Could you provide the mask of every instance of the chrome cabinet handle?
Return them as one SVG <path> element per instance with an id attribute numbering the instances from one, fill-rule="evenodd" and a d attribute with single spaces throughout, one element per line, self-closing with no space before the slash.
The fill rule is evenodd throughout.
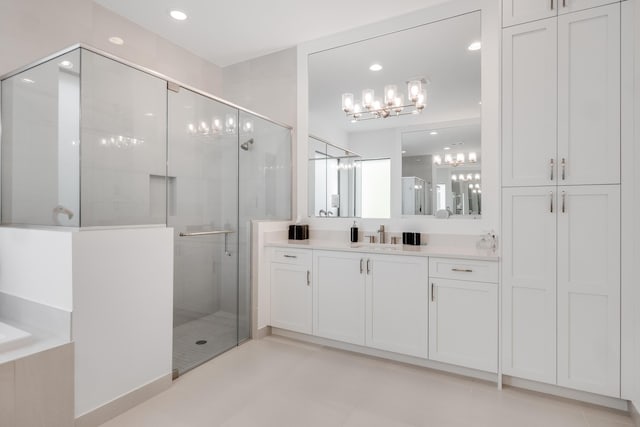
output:
<path id="1" fill-rule="evenodd" d="M 561 209 L 562 213 L 565 213 L 565 204 L 566 194 L 564 190 L 562 193 L 562 205 Z"/>
<path id="2" fill-rule="evenodd" d="M 371 272 L 370 259 L 367 259 L 366 266 L 367 270 L 367 274 L 370 274 Z"/>
<path id="3" fill-rule="evenodd" d="M 550 212 L 552 213 L 554 212 L 553 207 L 553 200 L 554 196 L 553 192 L 550 192 Z"/>
<path id="4" fill-rule="evenodd" d="M 564 180 L 565 180 L 565 175 L 566 163 L 565 158 L 562 158 L 561 161 L 561 179 Z"/>
<path id="5" fill-rule="evenodd" d="M 364 260 L 362 257 L 360 260 L 360 274 L 363 274 L 364 268 Z"/>
<path id="6" fill-rule="evenodd" d="M 458 272 L 463 272 L 470 273 L 474 271 L 471 269 L 464 269 L 456 268 L 452 268 L 451 271 Z"/>
<path id="7" fill-rule="evenodd" d="M 287 258 L 291 258 L 296 259 L 297 257 L 298 256 L 290 255 L 285 254 L 284 257 Z"/>
<path id="8" fill-rule="evenodd" d="M 554 179 L 554 169 L 555 165 L 553 157 L 551 160 L 550 158 L 550 180 L 553 181 Z"/>
<path id="9" fill-rule="evenodd" d="M 307 286 L 310 286 L 311 282 L 310 275 L 310 270 L 307 270 Z"/>
<path id="10" fill-rule="evenodd" d="M 434 295 L 434 283 L 431 283 L 431 299 L 432 303 L 435 299 Z"/>

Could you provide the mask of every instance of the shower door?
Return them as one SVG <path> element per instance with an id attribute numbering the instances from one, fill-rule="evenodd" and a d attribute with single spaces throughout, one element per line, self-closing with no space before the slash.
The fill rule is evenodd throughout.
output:
<path id="1" fill-rule="evenodd" d="M 179 92 L 169 91 L 168 106 L 167 224 L 174 229 L 174 317 L 173 362 L 174 373 L 182 374 L 217 355 L 237 345 L 238 337 L 238 110 L 180 87 Z"/>

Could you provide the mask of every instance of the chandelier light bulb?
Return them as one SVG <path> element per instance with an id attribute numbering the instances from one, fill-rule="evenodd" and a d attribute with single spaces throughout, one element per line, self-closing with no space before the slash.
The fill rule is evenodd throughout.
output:
<path id="1" fill-rule="evenodd" d="M 415 102 L 416 108 L 419 112 L 420 111 L 424 109 L 426 105 L 426 98 L 427 100 L 426 94 L 426 90 L 423 90 L 418 94 L 417 99 Z"/>
<path id="2" fill-rule="evenodd" d="M 373 106 L 375 99 L 375 93 L 373 89 L 364 89 L 362 93 L 362 102 L 363 106 L 367 109 L 371 109 Z"/>
<path id="3" fill-rule="evenodd" d="M 220 119 L 218 118 L 214 118 L 213 120 L 212 127 L 213 131 L 217 133 L 221 131 L 222 129 L 222 124 Z"/>
<path id="4" fill-rule="evenodd" d="M 342 96 L 342 108 L 345 113 L 350 113 L 353 111 L 354 105 L 354 95 L 351 93 L 344 93 Z"/>
<path id="5" fill-rule="evenodd" d="M 235 116 L 232 114 L 228 114 L 227 116 L 226 114 L 225 124 L 225 128 L 226 132 L 230 134 L 234 133 L 236 129 L 236 125 Z"/>
<path id="6" fill-rule="evenodd" d="M 422 82 L 419 80 L 413 80 L 408 83 L 408 96 L 412 103 L 416 103 L 418 100 L 419 96 L 422 92 Z"/>
<path id="7" fill-rule="evenodd" d="M 381 101 L 378 99 L 377 99 L 373 101 L 372 108 L 375 110 L 380 110 L 382 107 Z"/>
<path id="8" fill-rule="evenodd" d="M 457 181 L 457 177 L 454 173 L 451 177 L 452 182 L 453 181 Z"/>
<path id="9" fill-rule="evenodd" d="M 472 174 L 468 174 L 467 176 L 467 180 L 471 180 L 473 179 L 473 175 Z"/>
<path id="10" fill-rule="evenodd" d="M 473 184 L 469 184 L 469 189 L 473 189 L 474 187 L 474 185 Z"/>
<path id="11" fill-rule="evenodd" d="M 463 174 L 459 174 L 458 178 L 460 181 L 464 181 L 465 180 L 465 176 Z"/>
<path id="12" fill-rule="evenodd" d="M 479 189 L 480 188 L 480 184 L 476 183 L 475 186 L 476 189 Z"/>
<path id="13" fill-rule="evenodd" d="M 456 158 L 456 162 L 459 163 L 464 163 L 465 159 L 464 153 L 457 153 Z"/>
<path id="14" fill-rule="evenodd" d="M 476 173 L 474 177 L 475 179 L 476 180 L 480 180 L 481 176 L 478 172 L 477 175 Z"/>
<path id="15" fill-rule="evenodd" d="M 359 102 L 356 102 L 353 109 L 353 115 L 354 119 L 357 119 L 361 117 L 362 115 L 362 107 Z"/>
<path id="16" fill-rule="evenodd" d="M 245 120 L 242 126 L 242 131 L 245 133 L 252 133 L 253 131 L 253 124 L 251 120 Z"/>
<path id="17" fill-rule="evenodd" d="M 442 160 L 441 156 L 437 155 L 435 155 L 433 159 L 433 163 L 436 165 L 440 165 L 442 164 Z"/>
<path id="18" fill-rule="evenodd" d="M 384 101 L 387 106 L 394 106 L 397 95 L 398 90 L 396 85 L 386 85 L 384 88 Z"/>
<path id="19" fill-rule="evenodd" d="M 394 102 L 394 111 L 396 114 L 400 114 L 403 110 L 404 102 L 404 97 L 401 93 L 395 97 Z"/>
<path id="20" fill-rule="evenodd" d="M 453 163 L 452 155 L 450 154 L 445 154 L 445 163 L 449 164 Z"/>
<path id="21" fill-rule="evenodd" d="M 477 157 L 475 152 L 470 152 L 469 155 L 469 162 L 477 162 Z"/>

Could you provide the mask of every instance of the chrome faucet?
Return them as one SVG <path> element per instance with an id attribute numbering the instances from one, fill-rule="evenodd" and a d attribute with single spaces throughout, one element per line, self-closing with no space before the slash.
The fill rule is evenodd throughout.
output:
<path id="1" fill-rule="evenodd" d="M 327 211 L 323 210 L 325 209 L 320 209 L 319 211 L 319 215 L 320 217 L 325 216 L 326 218 L 327 214 Z"/>
<path id="2" fill-rule="evenodd" d="M 385 230 L 384 225 L 380 225 L 380 227 L 378 231 L 377 231 L 379 234 L 379 238 L 378 240 L 380 244 L 384 244 L 385 242 Z"/>

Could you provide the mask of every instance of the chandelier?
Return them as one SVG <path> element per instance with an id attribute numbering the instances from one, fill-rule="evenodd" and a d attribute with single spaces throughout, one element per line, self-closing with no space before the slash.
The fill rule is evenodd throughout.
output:
<path id="1" fill-rule="evenodd" d="M 477 163 L 477 156 L 475 152 L 469 152 L 467 158 L 465 159 L 465 153 L 457 153 L 455 157 L 451 154 L 445 154 L 443 163 L 443 157 L 439 155 L 435 155 L 433 158 L 433 164 L 439 166 L 443 164 L 455 167 L 466 164 L 472 163 Z"/>
<path id="2" fill-rule="evenodd" d="M 426 90 L 422 87 L 428 83 L 426 79 L 412 80 L 407 83 L 408 95 L 408 99 L 406 103 L 403 94 L 399 93 L 397 85 L 392 84 L 384 86 L 384 99 L 376 98 L 374 89 L 366 89 L 362 91 L 362 101 L 356 101 L 353 93 L 346 93 L 342 94 L 342 109 L 351 120 L 352 123 L 365 120 L 377 119 L 410 114 L 420 114 L 426 106 L 427 97 Z"/>
<path id="3" fill-rule="evenodd" d="M 235 135 L 237 131 L 237 120 L 235 114 L 227 114 L 224 120 L 218 117 L 214 117 L 210 124 L 206 121 L 202 121 L 198 124 L 190 123 L 187 124 L 187 134 L 194 136 L 212 136 Z M 242 133 L 249 134 L 253 132 L 253 122 L 249 118 L 242 121 L 240 128 Z"/>

